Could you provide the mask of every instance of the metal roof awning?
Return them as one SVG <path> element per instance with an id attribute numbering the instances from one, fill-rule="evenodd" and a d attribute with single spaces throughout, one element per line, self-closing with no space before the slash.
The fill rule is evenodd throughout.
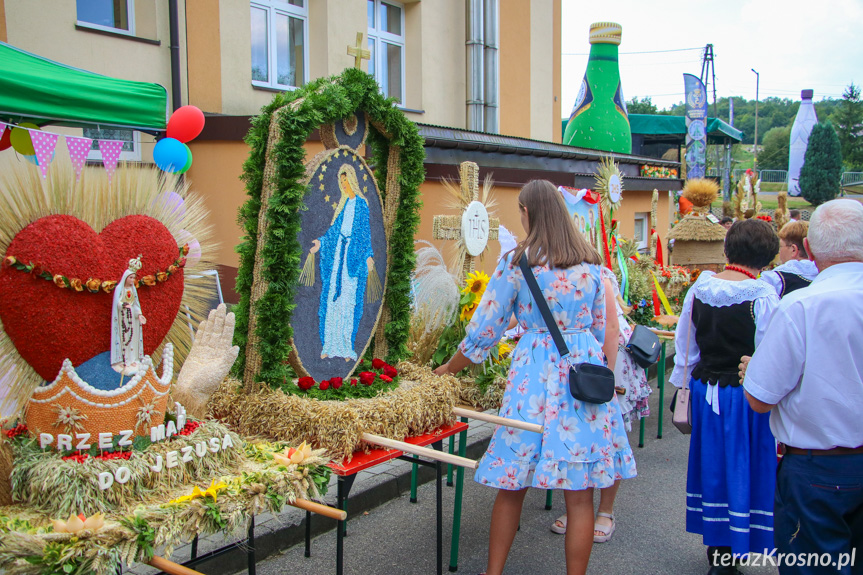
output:
<path id="1" fill-rule="evenodd" d="M 166 130 L 167 93 L 165 88 L 158 84 L 117 79 L 58 63 L 0 42 L 0 119 L 16 123 L 29 120 L 37 122 L 77 126 L 117 127 L 154 133 Z"/>
<path id="2" fill-rule="evenodd" d="M 643 135 L 645 143 L 664 143 L 681 144 L 685 143 L 686 131 L 685 117 L 680 116 L 637 114 L 630 114 L 629 117 L 632 134 Z M 718 118 L 708 118 L 706 127 L 708 144 L 723 144 L 730 140 L 736 142 L 742 141 L 743 133 Z"/>

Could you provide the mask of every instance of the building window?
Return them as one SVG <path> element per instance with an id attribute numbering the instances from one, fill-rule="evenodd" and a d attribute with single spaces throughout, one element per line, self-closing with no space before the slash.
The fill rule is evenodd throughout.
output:
<path id="1" fill-rule="evenodd" d="M 648 223 L 649 213 L 636 213 L 634 221 L 634 239 L 639 250 L 644 250 L 648 249 L 648 241 L 649 237 L 648 230 Z"/>
<path id="2" fill-rule="evenodd" d="M 118 31 L 134 34 L 134 0 L 76 0 L 77 12 L 77 23 L 87 27 L 112 31 Z"/>
<path id="3" fill-rule="evenodd" d="M 307 46 L 308 24 L 308 8 L 305 0 L 255 0 L 251 5 L 251 68 L 253 85 L 281 89 L 289 89 L 301 86 L 307 82 L 308 56 Z"/>
<path id="4" fill-rule="evenodd" d="M 93 140 L 87 159 L 89 161 L 102 162 L 102 155 L 98 146 L 98 140 L 120 140 L 124 142 L 119 159 L 122 161 L 141 161 L 140 138 L 140 133 L 134 130 L 122 129 L 111 129 L 83 128 L 83 136 Z"/>
<path id="5" fill-rule="evenodd" d="M 394 2 L 379 0 L 367 0 L 368 34 L 369 49 L 371 53 L 369 64 L 369 72 L 378 82 L 384 95 L 396 99 L 400 104 L 404 104 L 405 56 L 404 7 Z"/>

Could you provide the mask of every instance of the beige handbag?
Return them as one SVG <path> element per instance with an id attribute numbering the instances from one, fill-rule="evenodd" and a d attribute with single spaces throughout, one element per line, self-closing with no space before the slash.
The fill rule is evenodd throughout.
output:
<path id="1" fill-rule="evenodd" d="M 692 420 L 691 391 L 689 388 L 689 376 L 684 380 L 683 387 L 676 392 L 674 401 L 672 421 L 674 426 L 683 434 L 688 435 L 692 433 Z M 687 339 L 687 346 L 684 373 L 688 373 L 688 369 L 690 345 L 690 339 L 688 334 Z M 690 321 L 689 330 L 691 334 L 691 318 Z"/>

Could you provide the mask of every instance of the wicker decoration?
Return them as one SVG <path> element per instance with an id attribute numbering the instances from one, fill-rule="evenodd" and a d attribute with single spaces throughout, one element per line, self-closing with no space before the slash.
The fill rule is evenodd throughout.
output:
<path id="1" fill-rule="evenodd" d="M 66 360 L 57 378 L 48 386 L 39 387 L 34 391 L 27 408 L 26 423 L 31 434 L 37 437 L 39 433 L 62 434 L 89 433 L 93 441 L 101 433 L 109 432 L 116 435 L 125 430 L 134 429 L 136 435 L 150 435 L 150 427 L 163 423 L 173 374 L 173 346 L 167 344 L 163 350 L 161 378 L 155 374 L 150 357 L 144 357 L 141 370 L 121 388 L 109 391 L 95 389 L 80 378 L 70 362 Z"/>
<path id="2" fill-rule="evenodd" d="M 724 244 L 726 229 L 717 223 L 711 222 L 707 217 L 711 203 L 716 199 L 720 187 L 711 179 L 693 179 L 687 181 L 684 187 L 683 197 L 693 203 L 692 212 L 684 217 L 668 234 L 669 239 L 675 239 L 671 260 L 673 264 L 697 269 L 713 269 L 725 263 Z"/>

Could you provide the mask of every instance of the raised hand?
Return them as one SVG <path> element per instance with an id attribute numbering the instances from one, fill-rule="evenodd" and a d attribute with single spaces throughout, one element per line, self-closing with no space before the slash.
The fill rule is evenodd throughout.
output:
<path id="1" fill-rule="evenodd" d="M 217 309 L 211 311 L 208 318 L 200 323 L 193 345 L 180 371 L 174 392 L 174 396 L 186 409 L 189 414 L 197 418 L 202 418 L 206 416 L 208 401 L 228 373 L 239 353 L 239 348 L 232 345 L 235 323 L 235 315 L 227 312 L 226 304 L 220 304 Z"/>

